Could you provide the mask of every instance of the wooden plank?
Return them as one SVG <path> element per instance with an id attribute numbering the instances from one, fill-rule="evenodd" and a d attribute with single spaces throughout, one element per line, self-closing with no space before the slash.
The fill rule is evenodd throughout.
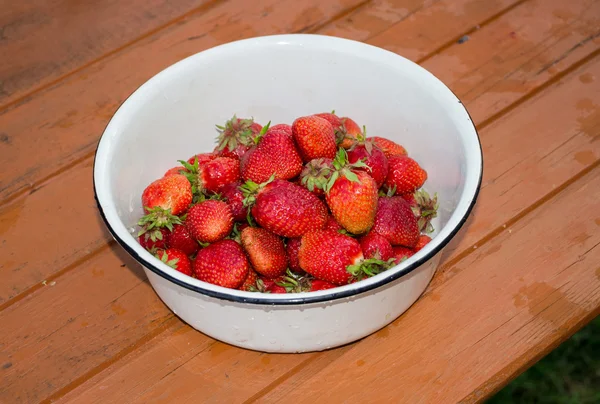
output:
<path id="1" fill-rule="evenodd" d="M 5 6 L 0 13 L 0 54 L 12 57 L 3 57 L 0 66 L 0 108 L 19 100 L 37 89 L 50 85 L 61 77 L 85 66 L 157 30 L 174 23 L 191 13 L 200 12 L 212 4 L 213 0 L 185 0 L 174 2 L 163 0 L 98 1 L 85 3 L 69 1 L 24 1 L 20 0 Z"/>
<path id="2" fill-rule="evenodd" d="M 598 80 L 583 84 L 579 77 L 592 76 L 600 67 L 600 60 L 577 71 L 538 98 L 528 102 L 523 107 L 482 132 L 482 139 L 485 153 L 499 156 L 490 162 L 486 161 L 486 172 L 494 173 L 496 167 L 503 164 L 501 156 L 508 156 L 514 148 L 513 145 L 527 134 L 531 137 L 530 141 L 523 143 L 520 157 L 532 155 L 524 159 L 527 169 L 519 169 L 519 173 L 532 173 L 531 182 L 521 174 L 518 178 L 523 180 L 523 187 L 531 190 L 522 189 L 498 181 L 483 188 L 477 209 L 485 209 L 484 215 L 475 210 L 475 218 L 497 215 L 505 219 L 521 214 L 529 207 L 529 201 L 542 200 L 542 196 L 552 192 L 552 183 L 568 182 L 571 177 L 594 166 L 600 157 L 600 150 L 591 137 L 581 133 L 579 126 L 580 112 L 578 108 L 578 100 L 596 93 L 600 87 Z M 232 379 L 222 380 L 219 385 L 193 384 L 195 379 L 183 376 L 201 364 L 205 365 L 210 362 L 203 356 L 180 362 L 169 363 L 159 360 L 155 363 L 153 359 L 155 355 L 167 358 L 177 353 L 166 340 L 142 353 L 132 353 L 131 357 L 141 364 L 153 363 L 163 370 L 153 379 L 144 378 L 142 389 L 138 389 L 140 365 L 130 365 L 128 361 L 121 362 L 90 380 L 67 396 L 74 400 L 93 401 L 107 390 L 116 389 L 116 393 L 146 399 L 161 390 L 176 394 L 170 383 L 159 381 L 168 373 L 170 381 L 177 380 L 177 389 L 202 396 L 206 393 L 205 389 L 227 393 Z M 292 361 L 292 368 L 286 358 L 283 369 L 288 372 L 281 377 L 273 377 L 275 388 L 266 387 L 266 393 L 248 391 L 248 395 L 257 394 L 256 399 L 266 395 L 268 402 L 276 400 L 269 395 L 271 391 L 280 391 L 275 398 L 280 398 L 294 390 L 302 390 L 301 385 L 315 373 L 352 349 L 353 345 L 324 353 L 308 355 L 306 360 Z M 437 275 L 424 299 L 438 299 L 445 285 L 471 265 L 463 265 L 464 259 Z M 487 226 L 469 226 L 464 237 L 483 237 L 490 231 Z M 590 146 L 594 149 L 595 157 L 583 165 L 573 157 Z M 375 345 L 379 338 L 384 338 L 394 330 L 393 326 L 381 331 L 371 338 L 370 344 Z M 535 119 L 536 111 L 548 111 L 547 122 L 542 123 Z M 232 366 L 238 359 L 233 353 L 242 351 L 235 348 L 229 348 L 232 354 L 227 366 Z M 570 132 L 578 134 L 572 138 L 572 142 L 563 142 Z M 507 200 L 521 209 L 504 208 Z M 150 385 L 160 382 L 155 388 L 139 396 Z M 404 316 L 393 324 L 403 324 Z M 209 373 L 214 378 L 220 377 L 220 373 Z M 536 164 L 540 166 L 538 170 L 528 169 Z M 237 401 L 238 396 L 227 396 L 233 401 Z M 281 358 L 273 357 L 271 363 L 277 361 Z M 600 117 L 596 117 L 596 123 L 600 125 Z M 134 381 L 123 386 L 125 380 Z M 501 199 L 493 196 L 503 193 Z M 560 113 L 556 109 L 564 109 Z"/>
<path id="3" fill-rule="evenodd" d="M 261 402 L 275 402 L 284 398 L 288 402 L 309 403 L 317 397 L 325 402 L 344 402 L 348 400 L 359 402 L 457 402 L 476 390 L 471 397 L 482 399 L 497 388 L 499 383 L 518 372 L 534 357 L 539 357 L 551 347 L 600 313 L 600 233 L 598 229 L 600 218 L 590 217 L 589 212 L 600 212 L 600 167 L 572 185 L 550 202 L 541 206 L 514 226 L 511 233 L 505 232 L 460 263 L 467 269 L 440 287 L 436 293 L 420 300 L 393 326 L 350 347 L 341 357 L 304 379 L 292 378 L 261 397 Z M 496 377 L 502 372 L 508 372 L 505 376 Z"/>
<path id="4" fill-rule="evenodd" d="M 72 380 L 116 355 L 125 347 L 142 342 L 154 333 L 162 331 L 165 322 L 174 316 L 154 294 L 140 266 L 135 263 L 118 245 L 114 244 L 109 248 L 110 252 L 97 254 L 71 272 L 68 276 L 47 283 L 33 294 L 1 312 L 0 359 L 3 382 L 0 386 L 0 402 L 39 402 Z"/>
<path id="5" fill-rule="evenodd" d="M 11 282 L 0 286 L 0 304 L 24 291 L 29 287 L 85 256 L 88 250 L 95 248 L 108 238 L 103 226 L 95 216 L 93 196 L 89 179 L 91 175 L 91 158 L 79 164 L 76 169 L 50 180 L 38 191 L 24 199 L 18 199 L 0 211 L 0 236 L 8 250 L 15 256 L 22 256 L 28 247 L 28 241 L 32 237 L 43 240 L 57 226 L 70 221 L 71 213 L 77 213 L 81 220 L 81 231 L 79 237 L 61 237 L 63 249 L 43 248 L 36 257 L 30 257 L 27 263 L 10 258 L 8 262 L 0 265 L 0 270 Z M 502 58 L 491 58 L 493 50 L 487 41 L 495 38 L 488 31 L 506 30 L 506 20 L 513 19 L 513 15 L 525 16 L 538 13 L 542 14 L 552 24 L 546 24 L 546 29 L 539 27 L 540 49 L 544 49 L 547 37 L 560 27 L 574 28 L 573 32 L 587 32 L 582 30 L 590 25 L 589 19 L 579 20 L 575 19 L 587 6 L 587 2 L 580 1 L 570 3 L 574 20 L 563 21 L 552 16 L 555 10 L 536 3 L 527 3 L 474 34 L 470 41 L 462 45 L 455 45 L 443 53 L 460 54 L 466 51 L 477 53 L 479 60 L 498 60 L 498 67 L 489 69 L 496 74 L 489 79 L 503 75 L 510 77 L 521 74 L 521 64 L 507 62 Z M 524 96 L 533 86 L 532 81 L 539 87 L 543 83 L 538 75 L 526 74 L 521 87 L 510 93 L 500 91 L 494 92 L 499 100 L 505 100 L 508 96 L 512 101 Z M 556 65 L 556 71 L 540 75 L 550 81 L 576 60 L 574 51 Z M 444 58 L 433 57 L 425 63 L 426 67 L 436 74 L 446 74 L 447 66 Z M 50 206 L 60 206 L 52 216 L 46 215 L 51 224 L 41 231 L 37 230 L 37 219 Z M 497 108 L 481 109 L 480 115 L 474 118 L 478 125 L 497 112 Z M 524 46 L 516 45 L 509 50 L 519 53 L 536 54 L 539 50 L 532 50 L 529 40 Z M 71 184 L 79 184 L 74 188 L 81 190 L 66 200 L 62 197 L 70 188 Z M 533 58 L 539 65 L 528 64 L 527 71 L 543 68 L 543 59 Z M 551 57 L 559 57 L 563 50 L 555 51 L 551 48 L 546 51 Z M 571 42 L 567 46 L 575 46 L 579 41 L 579 35 L 570 35 Z M 523 26 L 523 32 L 519 31 L 519 37 L 530 35 L 528 26 Z M 472 69 L 475 73 L 480 65 L 474 61 Z M 589 52 L 593 49 L 590 44 L 584 48 Z M 592 19 L 599 14 L 589 13 Z M 467 91 L 465 86 L 460 85 L 463 91 Z M 86 216 L 79 216 L 84 210 Z M 555 9 L 563 9 L 559 4 Z M 575 5 L 579 6 L 580 10 L 575 10 Z M 57 251 L 61 251 L 61 255 L 57 257 Z M 516 25 L 520 20 L 514 18 Z M 508 219 L 495 216 L 500 220 Z M 469 110 L 473 105 L 467 104 Z"/>
<path id="6" fill-rule="evenodd" d="M 92 155 L 98 138 L 112 114 L 129 93 L 157 72 L 182 58 L 224 42 L 258 35 L 301 31 L 313 26 L 318 27 L 346 9 L 362 4 L 365 0 L 341 0 L 335 3 L 312 0 L 308 2 L 299 2 L 292 0 L 266 0 L 250 3 L 239 0 L 233 0 L 212 8 L 183 24 L 163 30 L 160 35 L 153 35 L 63 81 L 55 87 L 39 94 L 24 104 L 0 114 L 2 137 L 6 141 L 0 143 L 0 164 L 4 168 L 0 174 L 0 199 L 4 199 L 17 192 L 25 193 L 61 168 Z M 498 0 L 484 8 L 477 15 L 482 19 L 502 11 L 502 7 L 516 4 L 518 0 Z M 452 32 L 457 35 L 472 26 L 472 21 L 464 18 L 459 21 L 447 20 Z M 46 147 L 45 152 L 30 158 L 31 151 L 43 143 Z M 468 4 L 480 4 L 486 0 L 461 0 L 465 10 L 470 11 Z M 432 18 L 423 11 L 402 21 L 403 25 L 418 17 Z M 422 26 L 413 26 L 414 32 L 422 32 Z M 228 19 L 233 23 L 223 25 L 218 23 Z M 73 106 L 72 99 L 80 100 L 77 106 Z M 126 67 L 134 64 L 139 67 L 133 70 Z M 393 21 L 387 21 L 387 27 L 393 26 Z"/>

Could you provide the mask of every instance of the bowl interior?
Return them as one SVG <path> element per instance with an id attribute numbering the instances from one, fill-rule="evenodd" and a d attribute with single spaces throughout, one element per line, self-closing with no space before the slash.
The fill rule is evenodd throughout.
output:
<path id="1" fill-rule="evenodd" d="M 108 126 L 99 145 L 95 169 L 95 179 L 99 202 L 113 231 L 140 255 L 152 259 L 136 242 L 131 232 L 142 211 L 140 198 L 144 188 L 168 169 L 177 165 L 177 159 L 186 159 L 196 153 L 211 151 L 215 145 L 215 124 L 221 124 L 235 113 L 239 117 L 252 117 L 261 124 L 291 123 L 298 116 L 335 110 L 338 115 L 351 117 L 366 128 L 368 136 L 383 136 L 402 144 L 427 171 L 429 177 L 425 189 L 438 194 L 440 202 L 439 216 L 435 223 L 439 236 L 425 250 L 431 250 L 462 221 L 475 195 L 481 173 L 481 157 L 478 139 L 468 114 L 453 94 L 431 74 L 409 61 L 389 52 L 360 43 L 335 38 L 309 35 L 286 35 L 251 39 L 220 46 L 190 57 L 161 72 L 135 92 L 119 109 Z M 163 265 L 163 269 L 180 278 L 177 272 Z"/>

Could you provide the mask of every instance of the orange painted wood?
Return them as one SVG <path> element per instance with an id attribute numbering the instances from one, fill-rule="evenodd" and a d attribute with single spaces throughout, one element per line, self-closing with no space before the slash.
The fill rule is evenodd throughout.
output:
<path id="1" fill-rule="evenodd" d="M 11 256 L 5 264 L 0 263 L 0 273 L 9 274 L 11 282 L 0 286 L 0 302 L 4 302 L 25 290 L 32 285 L 59 271 L 85 256 L 89 251 L 101 245 L 108 236 L 100 219 L 96 217 L 96 211 L 90 182 L 92 158 L 81 163 L 72 172 L 68 171 L 49 181 L 38 191 L 24 199 L 20 197 L 8 206 L 0 209 L 0 237 L 5 237 L 5 245 Z M 489 32 L 505 32 L 513 28 L 506 25 L 505 19 L 519 21 L 513 15 L 540 13 L 553 14 L 539 3 L 531 2 L 512 10 L 505 16 L 474 34 L 470 41 L 462 45 L 457 44 L 447 49 L 444 54 L 460 55 L 465 52 L 475 52 L 482 60 L 493 60 L 488 40 L 495 39 Z M 56 227 L 60 236 L 49 242 L 49 248 L 60 242 L 65 249 L 46 248 L 24 263 L 12 257 L 22 255 L 28 248 L 27 241 L 44 240 L 56 232 Z M 501 91 L 495 93 L 498 100 L 503 100 L 510 96 L 513 101 L 525 95 L 528 90 L 535 88 L 532 81 L 538 86 L 543 83 L 538 75 L 529 75 L 525 79 L 520 90 L 508 94 Z M 505 63 L 502 58 L 497 65 L 489 68 L 498 76 L 503 75 L 509 76 L 521 74 L 519 63 Z M 450 74 L 444 61 L 434 56 L 423 65 L 436 74 Z M 563 22 L 550 20 L 546 28 L 540 27 L 539 38 L 545 38 L 553 32 L 549 27 L 570 27 L 579 20 L 567 20 Z M 47 209 L 47 205 L 57 206 L 55 214 L 47 216 L 48 226 L 37 231 L 37 216 Z M 70 231 L 60 225 L 68 221 L 72 213 L 81 218 L 75 228 L 76 237 L 68 237 Z M 556 69 L 553 74 L 541 75 L 547 80 L 554 77 L 576 60 L 570 53 Z M 497 112 L 497 108 L 490 108 L 474 118 L 478 125 Z M 68 199 L 61 197 L 72 187 L 80 189 L 79 193 Z M 578 45 L 579 37 L 574 36 L 568 44 L 572 47 Z M 539 49 L 531 50 L 527 44 L 530 53 L 538 53 L 546 48 L 540 42 Z M 586 6 L 586 2 L 580 1 L 572 3 L 579 5 L 581 12 Z M 531 64 L 529 68 L 540 69 L 544 66 L 541 61 L 537 65 Z M 479 65 L 472 62 L 472 71 L 477 73 Z M 557 57 L 551 48 L 545 52 L 551 53 L 549 57 Z M 467 108 L 477 107 L 479 103 L 467 104 Z M 515 46 L 516 51 L 521 51 L 522 46 Z M 518 31 L 520 35 L 528 35 L 528 31 L 522 33 Z M 454 90 L 454 82 L 448 83 Z M 463 91 L 469 91 L 463 86 Z M 25 205 L 25 212 L 21 212 Z"/>
<path id="2" fill-rule="evenodd" d="M 448 44 L 423 63 L 437 75 L 449 74 L 450 86 L 473 95 L 468 108 L 485 100 L 476 119 L 485 128 L 481 131 L 486 160 L 485 186 L 471 226 L 458 237 L 425 297 L 393 325 L 357 344 L 318 354 L 296 355 L 264 355 L 227 346 L 188 329 L 163 306 L 145 281 L 139 268 L 117 246 L 97 250 L 107 237 L 97 219 L 89 185 L 91 159 L 87 158 L 36 188 L 34 192 L 0 208 L 0 242 L 13 243 L 6 250 L 28 252 L 26 229 L 34 228 L 36 217 L 46 227 L 35 240 L 48 240 L 55 226 L 61 241 L 70 230 L 62 222 L 68 210 L 82 218 L 74 234 L 59 254 L 49 248 L 33 263 L 2 278 L 18 278 L 34 288 L 2 306 L 0 320 L 8 327 L 0 337 L 0 375 L 0 401 L 36 401 L 62 398 L 80 403 L 127 396 L 140 402 L 206 397 L 219 401 L 294 399 L 302 390 L 310 393 L 298 399 L 326 398 L 317 378 L 335 379 L 336 371 L 347 372 L 355 383 L 348 387 L 335 380 L 330 384 L 337 397 L 356 399 L 369 392 L 417 399 L 423 397 L 431 402 L 479 399 L 488 395 L 599 312 L 598 280 L 594 281 L 593 263 L 598 263 L 599 218 L 582 223 L 582 212 L 570 223 L 564 213 L 576 209 L 597 212 L 599 131 L 597 43 L 594 34 L 594 8 L 580 13 L 591 3 L 580 0 L 566 4 L 532 1 L 517 4 L 503 14 L 496 10 L 464 44 Z M 414 14 L 394 26 L 394 31 L 413 18 L 421 18 L 420 32 L 432 31 L 430 43 L 439 46 L 437 36 L 436 15 L 407 2 Z M 337 16 L 348 7 L 330 3 L 308 10 L 291 22 L 316 30 L 323 22 L 318 10 L 334 10 Z M 84 105 L 72 125 L 73 131 L 105 118 L 88 116 L 99 92 L 82 92 L 80 99 Z M 389 388 L 386 380 L 372 380 L 380 369 L 400 369 L 404 378 Z M 385 14 L 385 2 L 372 2 L 346 14 L 354 17 L 377 10 Z M 514 23 L 519 35 L 513 44 L 503 40 L 508 20 Z M 180 28 L 173 27 L 152 39 L 165 46 Z M 60 209 L 48 209 L 48 200 L 59 200 L 58 190 L 68 196 Z M 97 73 L 97 79 L 122 58 L 114 56 Z M 226 24 L 217 30 L 234 38 L 238 29 Z M 464 59 L 467 66 L 448 64 L 447 54 Z M 503 91 L 503 80 L 522 79 L 522 87 L 510 82 L 510 91 Z M 492 316 L 479 306 L 493 296 Z M 468 338 L 457 337 L 455 325 L 461 322 Z M 71 101 L 64 97 L 56 108 L 67 112 Z M 373 28 L 375 19 L 365 18 L 365 32 Z M 61 144 L 76 151 L 77 138 Z M 77 84 L 72 78 L 52 92 Z M 286 10 L 266 10 L 275 16 L 288 15 Z M 467 377 L 459 379 L 452 367 L 460 368 Z M 513 144 L 527 138 L 516 154 Z M 400 19 L 412 13 L 394 9 Z M 546 237 L 552 233 L 565 234 L 564 239 Z M 473 318 L 482 320 L 484 327 L 474 327 Z M 14 269 L 24 263 L 16 258 L 10 266 Z M 471 16 L 456 19 L 470 25 Z M 240 26 L 241 33 L 251 35 L 248 27 Z M 489 5 L 504 10 L 505 2 Z M 44 286 L 38 282 L 55 273 Z M 71 198 L 73 187 L 83 191 Z M 123 51 L 135 53 L 141 45 Z M 549 23 L 539 23 L 536 13 Z M 473 6 L 467 13 L 482 12 Z M 518 25 L 523 20 L 533 28 Z M 373 386 L 356 391 L 355 386 Z"/>
<path id="3" fill-rule="evenodd" d="M 39 94 L 25 104 L 4 113 L 0 111 L 1 133 L 6 142 L 0 142 L 0 198 L 5 198 L 17 192 L 27 192 L 61 168 L 92 155 L 98 140 L 109 118 L 123 100 L 140 85 L 157 72 L 182 58 L 221 43 L 252 36 L 279 33 L 304 31 L 317 28 L 345 10 L 361 5 L 364 0 L 315 1 L 299 2 L 292 0 L 263 0 L 251 3 L 240 0 L 231 0 L 226 3 L 220 4 L 178 26 L 173 27 L 163 33 L 149 37 L 63 81 L 59 85 Z M 483 19 L 495 15 L 504 8 L 516 4 L 517 0 L 498 0 L 476 16 Z M 447 20 L 451 27 L 446 31 L 458 35 L 471 28 L 473 23 L 470 19 Z M 48 150 L 35 159 L 25 157 L 32 148 L 44 143 Z M 466 4 L 478 4 L 485 0 L 460 0 Z M 231 24 L 216 24 L 229 18 L 233 20 Z M 412 26 L 415 34 L 423 29 L 419 26 Z M 72 103 L 73 98 L 80 101 L 76 107 Z M 409 18 L 401 22 L 408 24 L 413 20 Z M 128 69 L 132 65 L 137 65 L 137 69 Z M 418 16 L 430 18 L 427 13 Z M 387 27 L 394 25 L 389 21 Z"/>
<path id="4" fill-rule="evenodd" d="M 0 386 L 0 402 L 39 402 L 76 378 L 116 355 L 125 347 L 133 345 L 162 327 L 173 315 L 154 294 L 141 268 L 118 246 L 113 243 L 111 254 L 98 254 L 73 270 L 68 276 L 48 282 L 29 296 L 1 312 L 2 333 L 0 333 L 0 361 L 2 368 L 2 382 Z"/>
<path id="5" fill-rule="evenodd" d="M 273 402 L 284 398 L 289 402 L 309 402 L 317 397 L 324 402 L 342 402 L 349 400 L 360 402 L 457 402 L 469 395 L 484 398 L 535 358 L 600 313 L 600 273 L 597 265 L 600 258 L 600 219 L 588 212 L 600 212 L 600 169 L 596 168 L 586 176 L 573 184 L 551 201 L 539 207 L 513 227 L 513 231 L 504 233 L 463 261 L 465 270 L 440 288 L 436 293 L 420 300 L 392 326 L 348 348 L 341 357 L 303 380 L 291 378 L 261 397 L 263 402 Z M 493 378 L 500 372 L 507 372 L 503 378 Z"/>
<path id="6" fill-rule="evenodd" d="M 480 200 L 474 214 L 477 221 L 481 208 L 485 216 L 506 215 L 512 224 L 488 243 L 495 243 L 497 239 L 511 235 L 527 218 L 536 216 L 530 211 L 545 203 L 543 198 L 529 198 L 535 192 L 545 195 L 553 192 L 549 180 L 564 181 L 562 195 L 569 186 L 570 177 L 584 175 L 592 170 L 597 174 L 600 150 L 588 136 L 579 132 L 578 121 L 579 117 L 578 100 L 600 91 L 600 81 L 583 84 L 579 77 L 599 71 L 600 60 L 582 68 L 542 94 L 539 99 L 531 100 L 481 133 L 485 155 L 494 154 L 505 157 L 514 149 L 513 144 L 531 133 L 530 141 L 522 144 L 522 155 L 533 155 L 524 162 L 532 166 L 540 165 L 540 174 L 545 172 L 545 178 L 531 178 L 540 185 L 522 184 L 534 188 L 529 193 L 517 188 L 512 189 L 501 184 L 490 184 L 482 189 Z M 304 383 L 315 374 L 338 358 L 342 361 L 358 344 L 368 351 L 378 349 L 380 339 L 392 338 L 398 330 L 405 327 L 405 319 L 414 308 L 390 326 L 357 344 L 321 353 L 304 355 L 291 361 L 294 366 L 290 369 L 290 356 L 272 355 L 269 364 L 280 363 L 286 375 L 273 377 L 274 388 L 267 387 L 261 391 L 246 390 L 248 395 L 229 390 L 232 382 L 245 383 L 246 378 L 221 378 L 223 369 L 233 368 L 236 361 L 239 366 L 248 366 L 253 360 L 241 361 L 247 352 L 229 346 L 230 356 L 226 366 L 207 372 L 213 382 L 196 383 L 196 378 L 186 376 L 195 369 L 210 362 L 203 353 L 182 361 L 168 361 L 153 358 L 171 358 L 178 351 L 170 347 L 170 337 L 143 352 L 130 354 L 131 362 L 125 360 L 104 371 L 67 397 L 76 400 L 93 401 L 103 396 L 104 390 L 116 390 L 107 397 L 125 394 L 141 402 L 161 393 L 170 398 L 183 399 L 192 393 L 201 396 L 216 391 L 231 401 L 242 401 L 252 396 L 256 398 L 264 396 L 267 403 L 286 396 L 295 390 L 302 391 Z M 475 249 L 461 250 L 463 257 L 450 266 L 445 262 L 422 299 L 429 304 L 429 310 L 436 305 L 443 290 L 465 272 L 473 273 L 471 267 L 488 244 Z M 559 145 L 571 131 L 581 134 L 573 138 L 585 137 L 578 150 L 595 146 L 596 158 L 585 165 L 573 160 L 573 144 Z M 427 318 L 427 312 L 420 311 L 419 326 L 428 327 L 428 333 L 435 334 L 438 327 L 436 316 Z M 487 235 L 491 229 L 472 225 L 457 239 Z M 140 380 L 140 366 L 148 366 L 148 362 L 163 370 L 151 378 Z M 535 117 L 535 112 L 549 109 L 548 120 L 542 124 Z M 420 348 L 413 353 L 435 363 L 437 358 L 430 357 L 425 348 Z M 420 346 L 418 339 L 396 341 L 397 346 Z M 520 210 L 503 209 L 507 199 L 521 204 Z M 493 172 L 502 162 L 495 158 L 489 165 L 488 172 Z M 500 274 L 490 274 L 490 288 L 494 287 Z M 457 310 L 466 310 L 459 301 L 454 301 L 452 307 Z M 563 339 L 570 328 L 565 324 L 562 334 L 554 336 Z M 499 192 L 506 192 L 506 198 L 493 198 Z M 491 303 L 483 312 L 496 310 Z M 551 108 L 563 108 L 565 113 L 559 113 Z M 600 128 L 600 117 L 596 117 L 596 127 Z M 538 146 L 542 141 L 547 142 L 541 150 Z M 367 359 L 356 359 L 363 366 Z M 514 174 L 515 179 L 523 179 L 523 175 Z M 562 170 L 571 171 L 570 175 L 563 174 Z M 531 131 L 531 127 L 539 127 L 539 130 Z M 154 386 L 144 394 L 148 386 Z M 529 172 L 522 169 L 516 172 Z M 99 386 L 105 387 L 101 392 Z"/>
<path id="7" fill-rule="evenodd" d="M 21 0 L 5 4 L 0 11 L 0 55 L 5 55 L 0 60 L 0 107 L 16 102 L 37 89 L 51 84 L 61 77 L 129 44 L 194 12 L 199 13 L 217 1 L 211 0 L 184 0 L 175 2 L 162 0 L 91 1 L 87 2 L 73 1 L 43 1 Z"/>

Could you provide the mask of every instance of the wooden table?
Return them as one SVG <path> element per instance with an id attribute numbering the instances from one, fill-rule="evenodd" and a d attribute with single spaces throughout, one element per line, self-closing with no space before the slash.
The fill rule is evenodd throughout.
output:
<path id="1" fill-rule="evenodd" d="M 485 399 L 600 313 L 600 0 L 217 0 L 37 1 L 7 1 L 0 9 L 0 372 L 0 402 L 252 402 L 411 402 L 475 402 Z M 466 227 L 448 248 L 439 270 L 421 300 L 391 325 L 360 342 L 324 352 L 297 355 L 263 354 L 230 347 L 192 330 L 169 311 L 152 291 L 141 269 L 111 240 L 97 213 L 92 190 L 92 162 L 98 138 L 119 104 L 145 80 L 179 59 L 221 43 L 252 36 L 293 32 L 321 33 L 363 41 L 402 54 L 435 73 L 464 101 L 479 129 L 485 157 L 484 181 L 479 202 Z"/>

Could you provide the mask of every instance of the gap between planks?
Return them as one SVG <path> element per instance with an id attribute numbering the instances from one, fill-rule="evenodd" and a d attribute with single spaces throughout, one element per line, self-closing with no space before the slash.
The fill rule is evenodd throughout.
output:
<path id="1" fill-rule="evenodd" d="M 62 397 L 82 384 L 89 379 L 154 338 L 173 327 L 177 324 L 175 316 L 171 315 L 163 320 L 170 323 L 159 331 L 155 330 L 146 337 L 142 338 L 143 342 L 135 344 L 121 351 L 114 357 L 98 366 L 62 388 L 44 402 L 50 402 Z M 594 163 L 579 172 L 541 198 L 506 222 L 507 227 L 514 225 L 546 204 L 570 186 L 600 166 L 600 160 L 596 160 Z M 288 379 L 301 371 L 317 359 L 319 354 L 315 353 L 279 377 L 247 400 L 246 403 L 253 402 L 263 397 Z M 507 229 L 503 226 L 499 226 L 483 237 L 471 247 L 467 247 L 461 254 L 443 265 L 438 271 L 450 267 L 474 252 L 473 246 L 482 246 Z M 335 358 L 342 356 L 353 345 L 346 345 L 335 350 Z M 587 57 L 572 65 L 577 67 L 565 70 L 565 74 L 585 64 L 584 59 L 594 59 Z M 535 360 L 531 359 L 520 367 L 514 370 L 515 374 L 529 363 Z M 552 348 L 548 347 L 546 351 L 539 353 L 538 356 L 542 356 Z M 514 109 L 509 106 L 505 114 Z M 586 322 L 582 320 L 579 324 L 583 325 Z M 514 103 L 520 103 L 520 99 Z M 500 114 L 498 118 L 504 115 Z"/>
<path id="2" fill-rule="evenodd" d="M 174 20 L 161 26 L 126 44 L 69 72 L 13 101 L 4 106 L 0 106 L 0 115 L 14 104 L 26 102 L 32 97 L 68 78 L 94 65 L 159 32 L 184 20 L 194 14 L 215 7 L 223 0 L 216 0 L 188 12 Z M 95 156 L 95 149 L 94 149 L 33 183 L 25 186 L 6 197 L 0 203 L 0 208 L 25 195 L 34 192 L 44 183 Z M 530 0 L 519 0 L 478 24 L 449 40 L 436 49 L 416 61 L 417 64 L 421 64 L 452 46 L 460 38 L 482 28 L 498 19 L 515 8 Z M 371 0 L 367 0 L 345 10 L 318 25 L 301 28 L 293 33 L 313 33 L 333 22 L 342 19 L 369 4 Z M 424 8 L 422 7 L 413 11 L 386 29 L 386 31 Z M 366 42 L 380 33 L 375 33 L 362 41 Z M 436 4 L 432 3 L 428 7 Z"/>

